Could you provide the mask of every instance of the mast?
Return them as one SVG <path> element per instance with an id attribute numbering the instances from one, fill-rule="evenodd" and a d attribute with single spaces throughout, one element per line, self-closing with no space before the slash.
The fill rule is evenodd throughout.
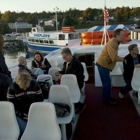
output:
<path id="1" fill-rule="evenodd" d="M 106 44 L 106 20 L 104 18 L 104 44 Z M 106 1 L 107 0 L 104 0 L 104 16 L 107 16 L 105 14 Z M 106 18 L 106 17 L 105 17 L 105 18 Z"/>
<path id="2" fill-rule="evenodd" d="M 106 0 L 104 0 L 104 28 L 102 40 L 101 45 L 103 44 L 103 41 L 105 46 L 106 42 L 106 38 L 107 36 L 110 40 L 106 27 L 106 26 L 108 23 L 109 14 L 107 9 L 106 6 Z"/>

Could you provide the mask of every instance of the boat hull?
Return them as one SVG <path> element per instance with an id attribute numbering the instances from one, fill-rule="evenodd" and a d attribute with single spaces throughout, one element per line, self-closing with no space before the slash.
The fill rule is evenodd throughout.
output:
<path id="1" fill-rule="evenodd" d="M 27 49 L 38 51 L 42 51 L 48 53 L 49 53 L 56 50 L 61 48 L 63 46 L 52 46 L 44 45 L 30 44 L 27 42 L 25 42 L 25 45 L 29 48 Z"/>

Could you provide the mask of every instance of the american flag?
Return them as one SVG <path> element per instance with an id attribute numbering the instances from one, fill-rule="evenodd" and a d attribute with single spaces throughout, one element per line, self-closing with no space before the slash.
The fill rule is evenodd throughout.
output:
<path id="1" fill-rule="evenodd" d="M 105 5 L 104 10 L 104 19 L 107 25 L 109 22 L 109 13 L 107 8 L 106 7 Z"/>

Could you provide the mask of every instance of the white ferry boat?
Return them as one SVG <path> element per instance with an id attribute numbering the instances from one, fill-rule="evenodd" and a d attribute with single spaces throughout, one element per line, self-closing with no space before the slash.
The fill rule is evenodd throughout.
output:
<path id="1" fill-rule="evenodd" d="M 89 78 L 85 83 L 85 92 L 86 96 L 80 95 L 83 99 L 82 102 L 86 103 L 86 108 L 80 117 L 77 113 L 73 121 L 72 128 L 73 128 L 71 140 L 87 139 L 89 140 L 96 139 L 100 140 L 105 139 L 105 140 L 112 139 L 118 139 L 122 140 L 127 139 L 139 139 L 139 135 L 140 129 L 139 131 L 140 124 L 139 122 L 140 110 L 138 102 L 138 98 L 132 96 L 132 93 L 126 95 L 124 100 L 119 99 L 118 94 L 121 86 L 125 85 L 123 78 L 123 72 L 122 63 L 117 63 L 114 69 L 110 74 L 111 78 L 112 86 L 112 96 L 115 97 L 118 103 L 116 106 L 112 107 L 104 105 L 102 101 L 102 88 L 101 90 L 102 85 L 100 79 L 97 67 L 94 65 L 104 45 L 100 45 L 84 44 L 84 41 L 81 45 L 79 40 L 73 47 L 70 47 L 72 54 L 78 58 L 82 62 L 86 63 L 86 68 L 88 72 Z M 131 31 L 131 41 L 120 44 L 119 47 L 118 55 L 123 57 L 128 54 L 128 46 L 131 44 L 137 44 L 140 50 L 140 38 L 139 40 L 135 38 L 135 31 Z M 57 60 L 59 69 L 61 68 L 64 61 L 61 56 L 61 48 L 51 52 L 45 56 L 48 60 Z M 12 72 L 12 76 L 15 76 L 17 73 L 17 67 L 13 67 L 9 70 Z M 86 126 L 89 125 L 91 129 L 80 129 L 88 127 Z M 120 125 L 123 129 L 123 134 L 121 128 L 120 130 Z"/>
<path id="2" fill-rule="evenodd" d="M 79 32 L 75 32 L 74 27 L 62 27 L 62 32 L 45 32 L 43 28 L 44 27 L 38 26 L 31 28 L 31 32 L 29 32 L 29 36 L 27 38 L 25 42 L 26 45 L 29 49 L 34 50 L 40 51 L 48 53 L 55 50 L 61 48 L 59 47 L 68 46 L 80 40 L 80 34 Z"/>

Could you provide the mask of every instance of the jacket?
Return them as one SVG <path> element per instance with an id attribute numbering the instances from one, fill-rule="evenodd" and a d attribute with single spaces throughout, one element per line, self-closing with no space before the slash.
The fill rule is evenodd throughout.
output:
<path id="1" fill-rule="evenodd" d="M 116 38 L 113 38 L 108 42 L 107 43 L 104 47 L 102 51 L 97 60 L 97 64 L 101 65 L 101 66 L 106 68 L 110 70 L 114 70 L 113 69 L 115 66 L 116 62 L 117 62 L 121 61 L 120 62 L 124 60 L 122 57 L 118 56 L 118 51 L 119 47 L 117 46 L 119 46 L 117 41 Z"/>
<path id="2" fill-rule="evenodd" d="M 18 73 L 22 73 L 20 72 L 25 73 L 26 73 L 30 74 L 33 79 L 36 79 L 37 77 L 37 75 L 34 75 L 31 70 L 26 67 L 26 66 L 20 64 L 19 63 L 18 68 L 19 66 Z"/>
<path id="3" fill-rule="evenodd" d="M 60 74 L 74 74 L 77 78 L 78 85 L 80 89 L 83 87 L 84 79 L 84 70 L 82 65 L 80 61 L 73 56 L 73 57 L 72 61 L 68 64 L 67 71 L 66 68 L 67 62 L 64 62 L 62 71 L 59 71 Z"/>
<path id="4" fill-rule="evenodd" d="M 7 95 L 7 100 L 13 103 L 16 111 L 19 115 L 19 111 L 21 114 L 24 113 L 28 114 L 29 109 L 31 104 L 35 102 L 42 102 L 43 100 L 43 95 L 38 83 L 36 81 L 32 80 L 30 84 L 29 88 L 27 88 L 27 90 L 20 89 L 19 85 L 15 83 L 15 82 L 11 84 L 8 90 Z"/>
<path id="5" fill-rule="evenodd" d="M 9 76 L 11 79 L 11 73 L 8 69 L 7 65 L 6 65 L 4 56 L 3 55 L 1 51 L 0 53 L 0 73 L 5 74 Z"/>
<path id="6" fill-rule="evenodd" d="M 134 65 L 133 56 L 132 58 L 131 54 L 127 54 L 129 55 L 125 56 L 125 58 L 127 62 L 126 65 L 124 62 L 123 65 L 124 73 L 123 71 L 124 80 L 127 81 L 130 79 L 132 79 L 134 69 Z M 140 54 L 137 55 L 139 63 L 140 65 Z"/>
<path id="7" fill-rule="evenodd" d="M 32 61 L 32 67 L 37 68 L 41 68 L 43 71 L 44 70 L 48 71 L 49 69 L 50 67 L 51 69 L 51 66 L 49 62 L 45 57 L 44 60 L 41 62 L 39 62 L 35 60 Z M 41 65 L 43 64 L 47 67 L 45 69 L 42 69 L 42 68 Z"/>

